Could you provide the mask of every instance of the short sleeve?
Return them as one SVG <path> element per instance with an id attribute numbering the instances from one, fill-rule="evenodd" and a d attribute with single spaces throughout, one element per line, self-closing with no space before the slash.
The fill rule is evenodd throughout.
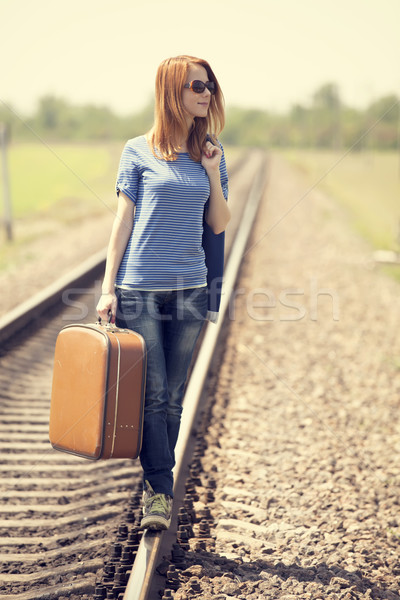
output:
<path id="1" fill-rule="evenodd" d="M 136 153 L 130 142 L 127 142 L 122 153 L 119 165 L 116 184 L 116 191 L 118 196 L 120 191 L 122 192 L 136 204 L 138 195 L 138 189 L 140 174 Z"/>
<path id="2" fill-rule="evenodd" d="M 220 171 L 221 185 L 223 193 L 225 200 L 228 200 L 228 176 L 226 164 L 224 151 L 223 147 L 221 143 L 219 143 L 220 147 L 222 151 L 222 155 L 220 163 Z"/>

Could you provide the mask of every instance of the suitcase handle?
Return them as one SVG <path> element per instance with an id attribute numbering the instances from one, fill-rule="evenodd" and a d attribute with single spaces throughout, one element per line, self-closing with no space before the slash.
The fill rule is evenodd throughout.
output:
<path id="1" fill-rule="evenodd" d="M 108 324 L 111 324 L 112 314 L 110 309 L 108 312 Z M 101 325 L 102 324 L 102 320 L 101 316 L 98 316 L 97 322 Z"/>
<path id="2" fill-rule="evenodd" d="M 96 326 L 100 326 L 106 330 L 107 331 L 117 333 L 132 333 L 132 331 L 126 328 L 120 328 L 115 325 L 115 323 L 111 323 L 111 315 L 108 322 L 107 323 L 103 323 L 101 318 L 99 315 L 97 322 L 96 321 Z"/>

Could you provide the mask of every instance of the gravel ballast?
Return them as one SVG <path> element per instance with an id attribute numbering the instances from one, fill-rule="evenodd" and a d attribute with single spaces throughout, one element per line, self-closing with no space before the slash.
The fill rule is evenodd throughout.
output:
<path id="1" fill-rule="evenodd" d="M 217 483 L 209 506 L 212 517 L 209 541 L 191 539 L 185 570 L 179 572 L 180 586 L 172 595 L 177 600 L 196 598 L 219 600 L 240 599 L 399 599 L 400 551 L 400 521 L 399 510 L 400 470 L 399 411 L 400 397 L 399 284 L 371 267 L 371 249 L 351 231 L 345 215 L 335 202 L 317 190 L 308 191 L 301 175 L 277 156 L 270 163 L 269 186 L 245 257 L 231 312 L 224 362 L 209 388 L 216 396 L 207 437 L 208 446 L 201 460 L 204 469 L 203 486 L 209 477 Z"/>

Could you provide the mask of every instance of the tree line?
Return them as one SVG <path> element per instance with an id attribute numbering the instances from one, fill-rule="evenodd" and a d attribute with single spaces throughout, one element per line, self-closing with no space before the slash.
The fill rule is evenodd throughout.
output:
<path id="1" fill-rule="evenodd" d="M 379 98 L 363 109 L 348 106 L 342 102 L 337 85 L 333 83 L 327 83 L 316 90 L 309 105 L 297 104 L 285 113 L 279 113 L 266 110 L 235 107 L 227 107 L 226 125 L 220 139 L 226 144 L 262 147 L 291 147 L 340 149 L 349 148 L 360 150 L 367 148 L 390 149 L 398 148 L 400 141 L 400 99 L 393 94 Z M 9 106 L 0 103 L 0 121 L 8 124 L 12 140 L 31 140 L 35 135 L 46 140 L 69 141 L 89 141 L 124 140 L 141 134 L 152 126 L 153 118 L 153 106 L 152 101 L 139 112 L 126 116 L 117 115 L 108 107 L 93 105 L 75 105 L 64 99 L 51 95 L 42 97 L 34 114 L 22 118 Z"/>

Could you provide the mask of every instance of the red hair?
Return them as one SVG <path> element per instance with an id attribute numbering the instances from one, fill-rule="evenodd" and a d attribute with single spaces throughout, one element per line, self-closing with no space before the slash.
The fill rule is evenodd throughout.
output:
<path id="1" fill-rule="evenodd" d="M 159 66 L 156 77 L 155 96 L 155 118 L 150 140 L 155 156 L 169 161 L 176 160 L 179 149 L 179 145 L 187 135 L 187 125 L 182 98 L 182 94 L 188 71 L 191 66 L 199 65 L 205 68 L 209 80 L 215 83 L 216 93 L 211 95 L 209 109 L 206 117 L 195 117 L 193 126 L 189 133 L 187 141 L 187 148 L 192 160 L 200 161 L 207 134 L 216 138 L 222 130 L 225 122 L 223 94 L 216 78 L 209 64 L 205 60 L 186 55 L 182 55 L 164 60 Z"/>

